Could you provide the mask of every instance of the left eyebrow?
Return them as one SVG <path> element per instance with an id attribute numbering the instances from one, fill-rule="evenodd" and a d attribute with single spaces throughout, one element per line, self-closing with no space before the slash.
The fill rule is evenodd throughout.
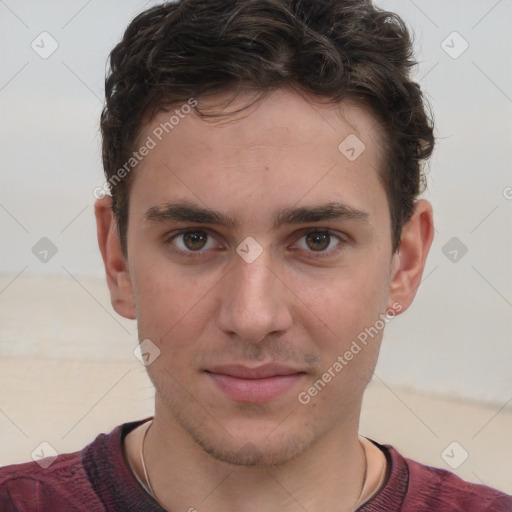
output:
<path id="1" fill-rule="evenodd" d="M 272 230 L 284 225 L 307 223 L 314 223 L 329 220 L 351 220 L 369 222 L 369 214 L 340 202 L 332 202 L 325 205 L 287 208 L 276 212 L 273 216 Z M 151 222 L 183 221 L 204 224 L 220 225 L 230 228 L 235 228 L 239 226 L 239 222 L 234 218 L 223 213 L 186 202 L 171 203 L 161 206 L 153 206 L 144 213 L 144 219 Z"/>
<path id="2" fill-rule="evenodd" d="M 370 215 L 368 213 L 351 207 L 341 202 L 332 202 L 325 205 L 308 207 L 290 208 L 284 209 L 274 215 L 273 226 L 273 230 L 284 224 L 290 224 L 311 223 L 329 220 L 351 220 L 362 221 L 368 224 Z"/>

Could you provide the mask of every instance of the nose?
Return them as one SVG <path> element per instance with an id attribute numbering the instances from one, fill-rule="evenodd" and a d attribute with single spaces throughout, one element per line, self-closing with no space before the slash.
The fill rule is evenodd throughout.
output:
<path id="1" fill-rule="evenodd" d="M 264 251 L 255 261 L 248 263 L 236 254 L 233 268 L 222 281 L 222 286 L 219 292 L 220 305 L 218 315 L 218 328 L 232 338 L 238 339 L 253 343 L 258 343 L 270 334 L 276 335 L 284 333 L 289 330 L 292 324 L 292 316 L 290 311 L 292 294 L 283 281 L 278 277 L 271 265 L 270 256 Z"/>

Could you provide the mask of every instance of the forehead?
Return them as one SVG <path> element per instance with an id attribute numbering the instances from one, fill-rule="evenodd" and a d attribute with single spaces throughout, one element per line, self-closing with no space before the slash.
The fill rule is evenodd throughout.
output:
<path id="1" fill-rule="evenodd" d="M 348 102 L 332 105 L 317 102 L 305 95 L 285 90 L 277 90 L 240 112 L 224 116 L 201 117 L 184 102 L 161 111 L 142 129 L 139 145 L 152 140 L 152 148 L 136 168 L 132 191 L 148 208 L 174 200 L 192 200 L 225 213 L 246 212 L 259 201 L 262 208 L 271 208 L 273 203 L 281 209 L 299 203 L 307 204 L 341 201 L 356 209 L 365 210 L 370 205 L 371 214 L 378 214 L 377 197 L 381 202 L 384 192 L 380 178 L 382 138 L 380 127 L 369 110 L 360 105 Z M 234 100 L 227 94 L 200 101 L 199 108 L 211 114 L 218 114 L 228 101 L 232 102 L 223 110 L 232 112 L 251 101 L 251 96 L 241 96 Z"/>
<path id="2" fill-rule="evenodd" d="M 345 136 L 352 135 L 368 143 L 368 153 L 378 159 L 378 153 L 383 141 L 383 131 L 370 109 L 365 105 L 346 100 L 337 104 L 328 103 L 326 99 L 321 100 L 305 93 L 281 88 L 259 98 L 250 92 L 240 93 L 236 96 L 228 92 L 221 93 L 197 100 L 192 98 L 172 106 L 161 108 L 151 120 L 146 120 L 142 129 L 142 137 L 150 134 L 157 138 L 160 143 L 162 138 L 170 141 L 172 137 L 204 137 L 205 144 L 211 141 L 225 143 L 228 137 L 234 145 L 257 146 L 261 144 L 271 148 L 277 134 L 279 144 L 293 146 L 301 142 L 309 145 L 324 142 L 331 145 L 331 149 L 338 149 L 339 144 Z M 199 116 L 190 105 L 197 105 L 203 115 Z M 326 131 L 332 132 L 328 137 Z"/>

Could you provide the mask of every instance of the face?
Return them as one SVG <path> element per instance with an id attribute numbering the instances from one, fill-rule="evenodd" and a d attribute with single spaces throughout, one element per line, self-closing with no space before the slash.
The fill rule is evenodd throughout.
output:
<path id="1" fill-rule="evenodd" d="M 378 172 L 381 165 L 381 138 L 374 117 L 362 107 L 344 103 L 337 107 L 319 104 L 291 91 L 277 90 L 243 114 L 216 121 L 200 119 L 194 112 L 184 115 L 160 142 L 154 135 L 159 126 L 169 120 L 172 112 L 160 112 L 145 128 L 139 140 L 154 139 L 157 143 L 138 166 L 131 187 L 127 241 L 128 300 L 134 302 L 140 340 L 150 339 L 161 353 L 147 368 L 156 389 L 156 411 L 170 425 L 179 425 L 208 453 L 221 460 L 237 464 L 280 464 L 292 459 L 323 439 L 356 429 L 363 392 L 376 364 L 386 311 L 394 307 L 397 312 L 407 307 L 393 296 L 391 283 L 397 268 L 392 250 L 389 206 Z M 366 148 L 354 159 L 363 146 L 341 151 L 338 146 L 348 137 L 356 136 Z M 239 372 L 257 368 L 263 372 L 244 375 Z M 268 364 L 280 364 L 280 368 L 262 367 Z"/>

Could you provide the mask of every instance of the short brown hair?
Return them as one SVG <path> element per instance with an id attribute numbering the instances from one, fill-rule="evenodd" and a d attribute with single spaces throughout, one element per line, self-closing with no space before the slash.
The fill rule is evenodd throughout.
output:
<path id="1" fill-rule="evenodd" d="M 113 207 L 125 255 L 130 182 L 133 173 L 124 172 L 122 180 L 112 181 L 116 174 L 130 158 L 146 117 L 162 107 L 182 103 L 214 92 L 245 89 L 260 91 L 262 95 L 276 88 L 290 86 L 336 104 L 347 98 L 370 107 L 383 129 L 386 151 L 380 175 L 389 203 L 393 252 L 399 246 L 402 228 L 412 214 L 414 203 L 423 187 L 422 161 L 429 157 L 434 147 L 433 122 L 418 84 L 410 79 L 410 70 L 414 64 L 411 39 L 408 30 L 399 16 L 375 7 L 370 0 L 180 0 L 150 8 L 135 17 L 110 55 L 110 71 L 105 81 L 106 103 L 101 116 L 103 166 L 112 197 Z"/>

